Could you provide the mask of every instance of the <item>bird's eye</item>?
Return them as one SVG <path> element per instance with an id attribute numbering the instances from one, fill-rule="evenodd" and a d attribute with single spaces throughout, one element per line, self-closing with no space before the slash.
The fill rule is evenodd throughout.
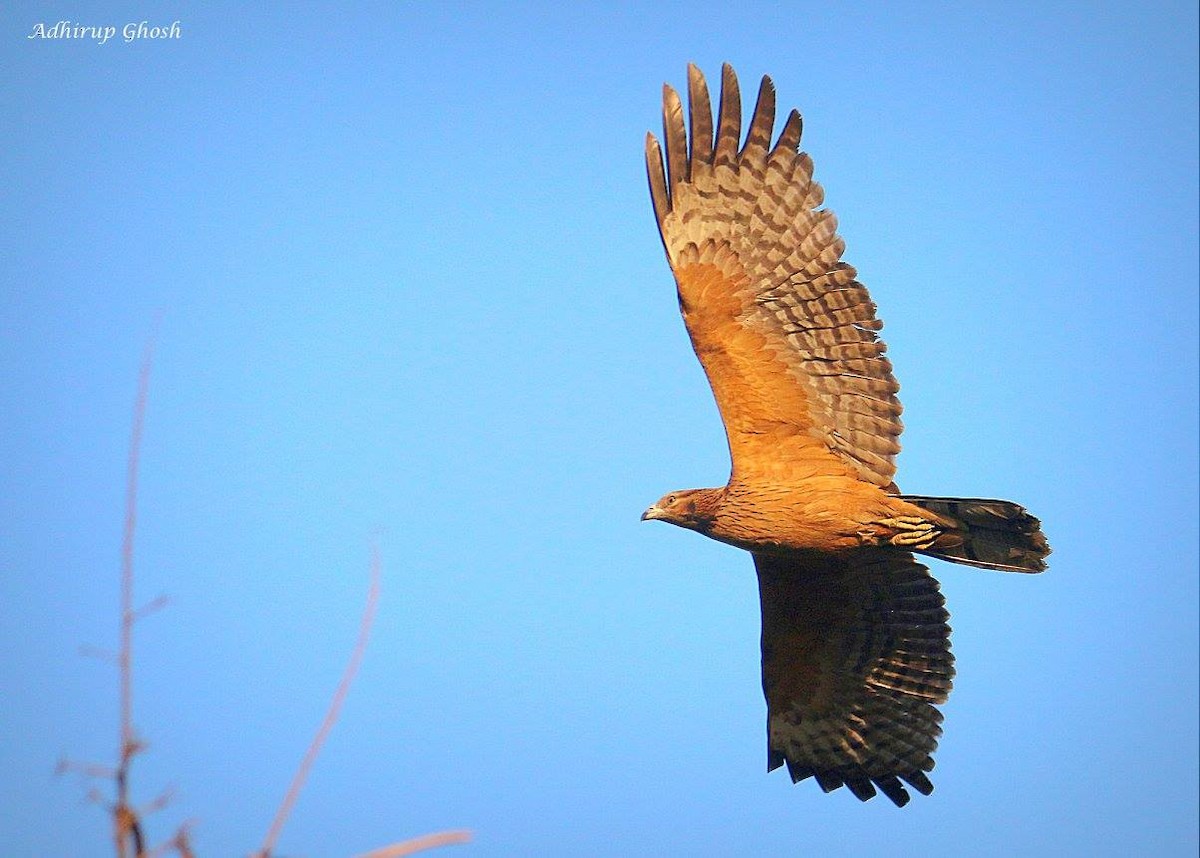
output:
<path id="1" fill-rule="evenodd" d="M 667 501 L 667 506 L 671 506 L 675 504 L 677 500 L 677 496 L 672 494 L 668 496 Z"/>

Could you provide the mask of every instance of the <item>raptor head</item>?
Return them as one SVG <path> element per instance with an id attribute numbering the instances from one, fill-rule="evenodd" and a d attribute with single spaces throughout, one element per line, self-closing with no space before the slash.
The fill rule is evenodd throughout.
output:
<path id="1" fill-rule="evenodd" d="M 711 525 L 720 502 L 721 489 L 690 489 L 674 491 L 664 496 L 642 514 L 641 520 L 659 520 L 701 532 L 706 532 Z"/>

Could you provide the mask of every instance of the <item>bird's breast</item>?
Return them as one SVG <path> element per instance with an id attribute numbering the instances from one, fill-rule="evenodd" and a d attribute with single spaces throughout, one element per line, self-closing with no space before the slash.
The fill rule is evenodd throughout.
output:
<path id="1" fill-rule="evenodd" d="M 759 484 L 731 486 L 709 529 L 709 537 L 748 550 L 763 553 L 784 553 L 792 551 L 840 551 L 862 546 L 864 533 L 886 510 L 887 496 L 877 487 L 860 481 L 839 479 L 815 479 L 792 485 Z"/>

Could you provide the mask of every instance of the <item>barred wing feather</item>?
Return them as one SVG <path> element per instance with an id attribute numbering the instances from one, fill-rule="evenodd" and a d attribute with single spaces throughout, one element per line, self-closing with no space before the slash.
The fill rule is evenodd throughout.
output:
<path id="1" fill-rule="evenodd" d="M 943 715 L 933 705 L 946 701 L 954 673 L 944 601 L 935 578 L 909 554 L 871 549 L 839 555 L 782 558 L 755 554 L 762 611 L 762 676 L 768 708 L 768 769 L 786 765 L 795 782 L 813 776 L 826 793 L 845 784 L 860 800 L 875 796 L 877 787 L 899 806 L 910 800 L 902 781 L 926 795 L 933 790 L 926 773 L 931 770 Z"/>
<path id="2" fill-rule="evenodd" d="M 690 136 L 685 130 L 683 105 L 674 90 L 664 86 L 664 144 L 647 135 L 647 166 L 657 223 L 678 287 L 681 309 L 695 349 L 706 371 L 725 424 L 735 475 L 760 467 L 761 447 L 754 441 L 765 434 L 785 443 L 772 443 L 774 467 L 791 458 L 835 472 L 848 472 L 879 486 L 891 486 L 901 426 L 897 384 L 877 333 L 881 326 L 868 293 L 852 267 L 840 260 L 844 248 L 833 213 L 822 208 L 823 190 L 812 178 L 812 160 L 798 150 L 802 119 L 792 110 L 774 146 L 770 146 L 775 110 L 774 85 L 764 76 L 744 145 L 741 141 L 740 91 L 732 68 L 724 66 L 715 137 L 708 88 L 698 68 L 689 65 Z"/>

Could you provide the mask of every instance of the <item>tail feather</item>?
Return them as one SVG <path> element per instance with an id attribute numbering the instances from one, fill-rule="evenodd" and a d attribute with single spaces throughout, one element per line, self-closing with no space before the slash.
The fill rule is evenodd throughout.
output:
<path id="1" fill-rule="evenodd" d="M 990 569 L 1024 572 L 1040 572 L 1046 568 L 1045 558 L 1051 550 L 1041 530 L 1040 521 L 1017 504 L 1000 500 L 968 498 L 944 498 L 904 495 L 903 499 L 953 523 L 951 527 L 931 547 L 919 552 L 949 561 Z"/>

